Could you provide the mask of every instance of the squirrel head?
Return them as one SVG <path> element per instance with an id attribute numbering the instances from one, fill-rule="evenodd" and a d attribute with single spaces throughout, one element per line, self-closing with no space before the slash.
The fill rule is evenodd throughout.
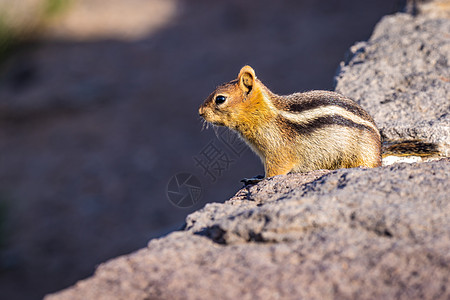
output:
<path id="1" fill-rule="evenodd" d="M 236 79 L 227 83 L 221 85 L 211 94 L 208 97 L 199 109 L 199 114 L 208 122 L 221 126 L 226 126 L 230 128 L 237 128 L 241 123 L 246 121 L 246 117 L 253 108 L 258 109 L 258 104 L 254 101 L 261 102 L 260 99 L 262 83 L 256 78 L 255 71 L 249 66 L 247 65 L 242 67 Z"/>

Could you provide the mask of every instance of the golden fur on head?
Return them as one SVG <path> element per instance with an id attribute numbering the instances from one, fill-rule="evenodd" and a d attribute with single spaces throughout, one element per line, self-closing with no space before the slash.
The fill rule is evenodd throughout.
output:
<path id="1" fill-rule="evenodd" d="M 249 66 L 244 66 L 240 71 L 237 79 L 221 85 L 211 94 L 208 97 L 199 109 L 199 113 L 206 121 L 216 125 L 225 126 L 237 130 L 245 130 L 245 127 L 253 127 L 262 122 L 266 122 L 266 117 L 274 114 L 267 102 L 262 99 L 264 98 L 262 84 L 256 77 L 254 70 Z M 225 101 L 221 103 L 216 100 L 219 97 L 225 97 Z"/>

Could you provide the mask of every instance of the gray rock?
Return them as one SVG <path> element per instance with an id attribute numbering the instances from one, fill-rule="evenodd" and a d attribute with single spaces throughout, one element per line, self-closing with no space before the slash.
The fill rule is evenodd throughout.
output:
<path id="1" fill-rule="evenodd" d="M 360 42 L 351 47 L 348 59 L 342 62 L 336 78 L 336 90 L 360 103 L 374 118 L 384 138 L 391 140 L 416 139 L 439 144 L 440 150 L 444 156 L 450 156 L 450 35 L 450 18 L 431 18 L 427 15 L 414 16 L 399 13 L 395 15 L 384 17 L 376 27 L 372 36 L 368 42 Z"/>
<path id="2" fill-rule="evenodd" d="M 268 179 L 255 186 L 239 191 L 235 197 L 223 204 L 209 204 L 188 217 L 186 229 L 151 241 L 146 249 L 113 260 L 101 265 L 93 276 L 66 290 L 46 297 L 46 299 L 274 299 L 325 299 L 346 298 L 369 299 L 448 299 L 450 295 L 450 226 L 448 219 L 450 208 L 448 193 L 450 186 L 450 159 L 418 164 L 404 164 L 374 169 L 346 169 L 279 176 Z"/>

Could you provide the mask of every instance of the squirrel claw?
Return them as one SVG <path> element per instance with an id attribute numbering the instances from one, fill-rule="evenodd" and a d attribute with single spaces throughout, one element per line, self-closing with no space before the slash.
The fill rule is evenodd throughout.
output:
<path id="1" fill-rule="evenodd" d="M 264 179 L 264 176 L 260 175 L 257 175 L 257 176 L 250 178 L 245 178 L 240 181 L 243 182 L 244 186 L 256 184 Z"/>

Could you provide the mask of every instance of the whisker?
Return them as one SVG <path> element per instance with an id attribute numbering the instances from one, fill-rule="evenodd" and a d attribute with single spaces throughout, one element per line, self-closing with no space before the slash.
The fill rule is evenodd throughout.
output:
<path id="1" fill-rule="evenodd" d="M 219 127 L 213 124 L 212 127 L 217 138 L 219 139 Z"/>
<path id="2" fill-rule="evenodd" d="M 207 120 L 203 120 L 202 129 L 203 132 L 205 129 L 208 129 L 208 122 L 205 121 Z"/>

